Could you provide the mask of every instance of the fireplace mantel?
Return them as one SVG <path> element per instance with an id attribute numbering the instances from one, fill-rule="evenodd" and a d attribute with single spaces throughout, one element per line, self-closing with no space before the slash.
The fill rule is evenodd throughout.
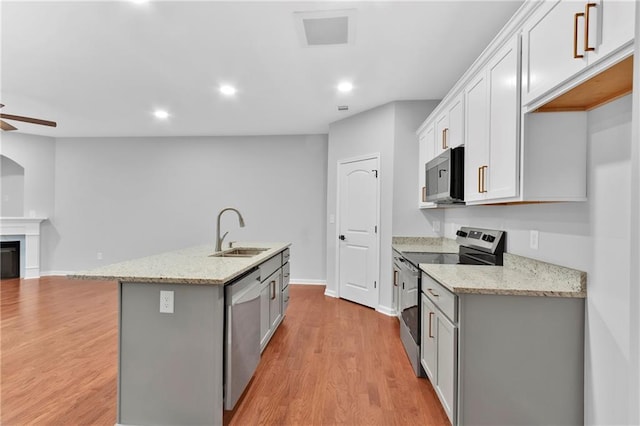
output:
<path id="1" fill-rule="evenodd" d="M 40 277 L 40 224 L 48 218 L 16 217 L 0 217 L 0 235 L 5 236 L 11 235 L 24 236 L 25 242 L 24 276 L 21 275 L 21 278 L 36 278 Z"/>

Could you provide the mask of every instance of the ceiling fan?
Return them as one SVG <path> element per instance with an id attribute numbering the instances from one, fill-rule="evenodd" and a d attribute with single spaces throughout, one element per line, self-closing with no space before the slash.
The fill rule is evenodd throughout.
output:
<path id="1" fill-rule="evenodd" d="M 57 123 L 52 121 L 45 120 L 34 118 L 0 113 L 0 118 L 3 119 L 19 121 L 35 124 L 48 126 L 53 127 L 57 127 Z M 16 127 L 8 123 L 3 120 L 0 120 L 0 128 L 4 131 L 8 131 L 17 130 Z M 4 105 L 0 103 L 0 108 L 4 107 Z"/>

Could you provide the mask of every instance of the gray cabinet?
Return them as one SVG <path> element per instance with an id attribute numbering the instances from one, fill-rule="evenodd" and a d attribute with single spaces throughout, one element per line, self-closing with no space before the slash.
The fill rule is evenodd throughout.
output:
<path id="1" fill-rule="evenodd" d="M 439 398 L 453 425 L 500 424 L 551 424 L 574 425 L 583 424 L 584 313 L 584 298 L 479 294 L 454 294 L 428 275 L 422 273 L 422 319 L 421 362 Z"/>
<path id="2" fill-rule="evenodd" d="M 455 323 L 457 310 L 457 297 L 427 275 L 422 273 L 422 288 L 421 301 L 422 305 L 421 344 L 421 363 L 431 382 L 452 424 L 456 424 L 457 361 L 458 329 Z"/>
<path id="3" fill-rule="evenodd" d="M 270 293 L 269 298 L 269 313 L 270 329 L 275 330 L 282 318 L 282 303 L 281 305 L 282 298 L 281 294 L 282 270 L 280 269 L 269 278 Z"/>
<path id="4" fill-rule="evenodd" d="M 285 250 L 260 265 L 261 275 L 260 314 L 260 351 L 263 351 L 283 319 L 284 313 L 289 300 L 288 292 L 289 272 L 289 249 Z"/>

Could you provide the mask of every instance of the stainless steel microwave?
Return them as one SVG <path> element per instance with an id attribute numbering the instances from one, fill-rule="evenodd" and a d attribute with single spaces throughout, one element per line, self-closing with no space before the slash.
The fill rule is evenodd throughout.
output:
<path id="1" fill-rule="evenodd" d="M 460 147 L 450 148 L 445 151 L 430 161 L 425 164 L 426 201 L 447 204 L 459 204 L 464 203 L 464 146 L 458 146 Z"/>

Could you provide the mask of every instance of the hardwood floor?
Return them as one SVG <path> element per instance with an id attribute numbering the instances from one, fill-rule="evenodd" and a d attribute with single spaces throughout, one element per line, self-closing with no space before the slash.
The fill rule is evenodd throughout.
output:
<path id="1" fill-rule="evenodd" d="M 350 302 L 325 297 L 321 286 L 291 285 L 291 300 L 287 316 L 267 347 L 253 381 L 234 412 L 227 415 L 225 421 L 231 425 L 331 425 L 335 424 L 362 425 L 445 425 L 449 423 L 429 382 L 414 376 L 399 339 L 397 320 Z M 75 425 L 84 424 L 114 425 L 116 417 L 117 344 L 117 286 L 115 282 L 73 281 L 59 276 L 35 280 L 2 280 L 1 285 L 1 424 Z"/>
<path id="2" fill-rule="evenodd" d="M 49 277 L 40 279 L 20 280 L 2 280 L 0 285 L 1 297 L 1 421 L 2 425 L 47 424 L 73 425 L 84 424 L 114 425 L 116 416 L 117 366 L 117 286 L 116 282 L 76 281 L 58 277 Z"/>

